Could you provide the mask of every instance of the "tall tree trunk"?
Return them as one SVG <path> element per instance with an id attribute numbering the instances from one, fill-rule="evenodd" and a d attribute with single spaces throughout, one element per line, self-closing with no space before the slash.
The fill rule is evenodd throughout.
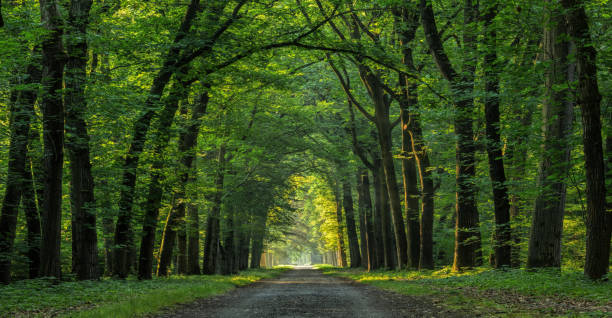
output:
<path id="1" fill-rule="evenodd" d="M 361 178 L 364 171 L 364 168 L 359 168 L 357 172 L 356 178 L 357 184 L 358 205 L 359 227 L 359 235 L 361 244 L 360 245 L 361 263 L 361 267 L 367 269 L 371 267 L 368 238 L 367 228 L 366 224 L 371 221 L 366 220 L 366 207 L 364 191 Z"/>
<path id="2" fill-rule="evenodd" d="M 503 159 L 502 146 L 503 146 L 500 135 L 499 85 L 499 68 L 497 58 L 497 35 L 494 20 L 498 13 L 497 3 L 489 5 L 484 15 L 484 40 L 486 51 L 483 62 L 485 82 L 485 116 L 487 141 L 486 142 L 490 175 L 493 190 L 495 225 L 493 246 L 495 254 L 494 267 L 511 266 L 511 248 L 510 207 Z"/>
<path id="3" fill-rule="evenodd" d="M 576 59 L 578 75 L 577 101 L 582 111 L 583 140 L 585 159 L 586 183 L 587 217 L 586 259 L 584 273 L 592 279 L 600 279 L 609 271 L 610 243 L 612 231 L 612 211 L 606 211 L 606 181 L 601 130 L 600 108 L 601 96 L 599 92 L 597 80 L 596 51 L 591 39 L 587 16 L 582 1 L 574 0 L 562 0 L 561 2 L 566 12 L 566 16 L 569 32 L 576 47 Z"/>
<path id="4" fill-rule="evenodd" d="M 174 249 L 174 245 L 177 235 L 177 231 L 181 231 L 178 227 L 178 220 L 185 216 L 185 204 L 178 199 L 177 199 L 175 204 L 168 214 L 162 237 L 159 254 L 159 261 L 156 272 L 156 276 L 168 276 Z"/>
<path id="5" fill-rule="evenodd" d="M 375 172 L 374 175 L 375 201 L 375 210 L 377 222 L 376 223 L 376 232 L 380 233 L 378 238 L 380 243 L 377 249 L 381 252 L 382 259 L 379 258 L 380 264 L 383 264 L 385 268 L 389 269 L 394 267 L 393 246 L 393 233 L 387 229 L 391 228 L 388 212 L 388 200 L 387 189 L 384 181 L 384 177 L 380 161 L 377 157 L 374 161 Z"/>
<path id="6" fill-rule="evenodd" d="M 62 100 L 63 71 L 65 60 L 62 43 L 63 29 L 63 21 L 58 10 L 59 4 L 54 0 L 40 0 L 40 9 L 44 28 L 49 32 L 42 44 L 42 75 L 41 82 L 42 88 L 40 105 L 43 115 L 44 163 L 45 176 L 43 205 L 42 210 L 42 227 L 41 266 L 40 275 L 61 278 L 60 252 L 62 185 L 63 164 L 64 154 L 63 150 L 64 140 L 64 106 Z"/>
<path id="7" fill-rule="evenodd" d="M 200 271 L 199 258 L 200 245 L 199 228 L 199 213 L 197 205 L 194 203 L 189 203 L 187 207 L 187 216 L 188 220 L 187 225 L 188 245 L 187 258 L 187 273 L 191 275 L 198 275 L 202 272 Z"/>
<path id="8" fill-rule="evenodd" d="M 431 3 L 427 0 L 420 0 L 421 20 L 430 52 L 438 68 L 442 74 L 450 83 L 452 91 L 456 93 L 454 126 L 457 137 L 456 152 L 456 181 L 457 185 L 456 202 L 455 247 L 453 270 L 457 271 L 475 266 L 478 262 L 477 257 L 480 244 L 479 218 L 476 204 L 475 165 L 475 147 L 473 137 L 473 78 L 476 64 L 475 55 L 476 36 L 474 23 L 476 18 L 477 6 L 470 0 L 464 0 L 464 26 L 463 43 L 464 65 L 463 74 L 457 73 L 451 64 L 443 46 L 437 27 Z"/>
<path id="9" fill-rule="evenodd" d="M 30 129 L 30 125 L 34 115 L 34 104 L 36 100 L 36 89 L 30 86 L 40 82 L 41 74 L 37 64 L 31 63 L 27 68 L 25 80 L 21 83 L 17 81 L 16 85 L 28 85 L 27 89 L 19 90 L 14 89 L 11 93 L 10 102 L 10 138 L 8 168 L 6 186 L 0 218 L 0 283 L 9 283 L 11 276 L 11 262 L 15 237 L 19 203 L 21 199 L 28 214 L 27 203 L 36 199 L 33 192 L 26 191 L 24 187 L 31 186 L 31 173 L 28 160 L 28 144 Z M 28 173 L 30 177 L 26 179 Z"/>
<path id="10" fill-rule="evenodd" d="M 355 222 L 353 200 L 350 183 L 347 179 L 342 183 L 343 197 L 342 201 L 344 209 L 346 221 L 347 232 L 349 243 L 349 249 L 351 262 L 349 267 L 356 268 L 361 266 L 361 258 L 360 251 Z"/>
<path id="11" fill-rule="evenodd" d="M 195 178 L 194 173 L 193 164 L 195 157 L 194 153 L 202 117 L 206 111 L 209 98 L 208 93 L 204 92 L 192 107 L 190 120 L 184 126 L 179 137 L 179 151 L 181 155 L 180 161 L 181 165 L 179 169 L 180 174 L 178 189 L 176 194 L 177 202 L 176 208 L 169 214 L 167 223 L 163 233 L 162 244 L 160 248 L 160 259 L 157 271 L 157 275 L 167 275 L 168 269 L 174 248 L 175 237 L 177 228 L 184 233 L 184 221 L 187 197 L 186 193 L 186 185 Z M 182 116 L 187 116 L 187 107 L 183 105 L 180 112 Z M 199 229 L 197 228 L 190 230 L 198 236 Z M 199 265 L 197 259 L 193 268 L 197 267 L 199 273 Z M 199 250 L 199 243 L 194 240 L 195 247 Z M 196 253 L 192 254 L 197 258 Z"/>
<path id="12" fill-rule="evenodd" d="M 39 209 L 36 200 L 35 186 L 30 163 L 30 156 L 26 155 L 26 167 L 23 178 L 23 187 L 21 199 L 21 203 L 24 209 L 26 218 L 27 232 L 27 252 L 29 271 L 29 278 L 34 278 L 38 277 L 40 263 L 41 227 Z"/>
<path id="13" fill-rule="evenodd" d="M 334 183 L 334 194 L 336 205 L 336 214 L 338 227 L 337 228 L 338 253 L 339 266 L 343 267 L 347 267 L 347 259 L 345 250 L 344 233 L 344 228 L 342 214 L 342 202 L 337 183 Z"/>
<path id="14" fill-rule="evenodd" d="M 152 138 L 154 159 L 151 171 L 151 179 L 148 190 L 148 194 L 145 206 L 145 212 L 143 220 L 142 235 L 139 258 L 138 275 L 140 279 L 152 279 L 153 254 L 157 224 L 163 194 L 162 183 L 162 171 L 165 165 L 163 158 L 163 153 L 168 144 L 171 136 L 170 129 L 179 105 L 180 101 L 187 97 L 191 82 L 180 80 L 175 82 L 160 114 L 159 120 L 157 123 L 154 137 Z M 181 210 L 176 210 L 183 215 L 171 218 L 170 219 L 175 227 L 177 220 L 184 216 L 185 208 L 183 204 Z M 171 228 L 172 234 L 168 238 L 173 246 L 176 234 L 175 229 Z M 167 250 L 168 263 L 171 258 L 173 247 Z M 166 271 L 161 271 L 162 275 L 166 275 Z"/>
<path id="15" fill-rule="evenodd" d="M 391 211 L 391 215 L 395 237 L 395 243 L 397 258 L 397 268 L 405 268 L 408 262 L 406 233 L 403 219 L 400 199 L 392 153 L 391 136 L 391 126 L 389 119 L 388 107 L 384 106 L 384 101 L 380 100 L 375 103 L 377 111 L 376 115 L 379 141 L 381 149 L 382 164 L 384 171 L 385 181 L 389 198 L 389 202 Z"/>
<path id="16" fill-rule="evenodd" d="M 182 275 L 187 274 L 188 270 L 187 263 L 187 256 L 188 258 L 187 249 L 187 238 L 184 218 L 185 216 L 183 213 L 183 217 L 179 221 L 177 236 L 177 242 L 178 246 L 177 253 L 178 253 L 177 258 L 177 274 Z"/>
<path id="17" fill-rule="evenodd" d="M 512 267 L 517 268 L 521 266 L 521 243 L 523 235 L 523 230 L 522 221 L 524 217 L 522 209 L 524 204 L 522 199 L 518 193 L 512 193 L 510 196 L 510 205 L 509 212 L 512 223 L 511 236 L 512 234 L 511 263 Z M 508 145 L 506 152 L 508 161 L 511 163 L 511 182 L 515 184 L 523 180 L 526 170 L 527 152 L 522 149 L 527 144 L 528 138 L 528 134 L 520 137 L 512 144 Z M 529 127 L 533 118 L 530 109 L 526 114 L 518 115 L 518 119 L 524 127 Z M 513 190 L 518 192 L 518 189 Z"/>
<path id="18" fill-rule="evenodd" d="M 546 19 L 544 23 L 544 56 L 550 63 L 546 75 L 546 93 L 543 108 L 543 134 L 542 157 L 538 179 L 539 194 L 536 200 L 529 241 L 527 267 L 531 268 L 544 267 L 561 267 L 561 242 L 565 204 L 566 190 L 565 180 L 569 169 L 569 161 L 571 148 L 567 138 L 571 133 L 573 114 L 573 103 L 568 89 L 559 89 L 558 85 L 564 85 L 573 81 L 573 70 L 568 60 L 570 43 L 564 39 L 567 32 L 566 23 L 559 9 L 549 0 Z"/>
<path id="19" fill-rule="evenodd" d="M 131 142 L 123 164 L 124 169 L 119 204 L 119 211 L 115 231 L 115 252 L 113 258 L 114 263 L 113 270 L 115 275 L 122 278 L 126 278 L 130 270 L 130 253 L 133 248 L 131 240 L 132 226 L 132 208 L 136 179 L 136 171 L 141 154 L 143 150 L 151 120 L 155 113 L 156 105 L 160 100 L 165 88 L 176 69 L 181 47 L 178 43 L 182 41 L 190 30 L 192 24 L 200 9 L 200 0 L 191 0 L 182 22 L 174 39 L 174 44 L 166 55 L 162 67 L 154 78 L 144 105 L 144 112 L 134 124 Z"/>
<path id="20" fill-rule="evenodd" d="M 360 179 L 359 186 L 360 184 L 360 196 L 359 201 L 360 207 L 363 206 L 365 223 L 365 228 L 367 247 L 368 262 L 367 266 L 368 270 L 378 269 L 380 265 L 378 254 L 383 252 L 379 247 L 375 233 L 375 222 L 372 208 L 372 204 L 370 192 L 370 185 L 368 173 L 366 169 L 360 169 L 358 176 Z"/>
<path id="21" fill-rule="evenodd" d="M 252 244 L 251 251 L 251 259 L 250 268 L 255 269 L 260 267 L 262 252 L 263 254 L 263 247 L 267 217 L 267 212 L 264 211 L 263 215 L 254 215 L 255 219 L 254 223 Z"/>
<path id="22" fill-rule="evenodd" d="M 94 198 L 94 182 L 91 171 L 89 141 L 84 114 L 86 108 L 85 89 L 88 52 L 87 39 L 87 29 L 89 22 L 89 14 L 93 0 L 71 0 L 69 13 L 67 49 L 69 54 L 66 66 L 66 92 L 65 96 L 66 118 L 66 147 L 70 159 L 71 175 L 71 196 L 73 247 L 73 272 L 77 274 L 77 278 L 82 280 L 99 278 L 96 221 L 96 212 Z"/>
<path id="23" fill-rule="evenodd" d="M 205 242 L 204 246 L 203 273 L 209 275 L 215 274 L 218 258 L 218 250 L 220 238 L 220 215 L 223 195 L 225 170 L 225 155 L 226 145 L 222 144 L 219 149 L 218 160 L 218 169 L 215 184 L 215 191 L 212 202 L 213 205 L 207 219 Z"/>
<path id="24" fill-rule="evenodd" d="M 420 251 L 419 194 L 417 183 L 416 160 L 415 152 L 413 148 L 411 133 L 414 124 L 412 120 L 409 108 L 418 106 L 417 83 L 403 73 L 399 73 L 399 77 L 400 99 L 399 97 L 402 138 L 402 170 L 404 190 L 404 204 L 406 213 L 408 248 L 408 267 L 415 268 L 419 266 Z M 401 46 L 403 64 L 407 66 L 411 71 L 415 71 L 413 60 L 412 51 L 409 45 L 414 39 L 416 30 L 418 27 L 418 8 L 406 6 L 400 9 L 394 9 L 395 23 Z"/>
<path id="25" fill-rule="evenodd" d="M 224 249 L 223 257 L 224 261 L 222 265 L 222 274 L 226 275 L 230 275 L 234 273 L 235 261 L 236 257 L 235 256 L 235 212 L 233 207 L 229 208 L 229 212 L 226 218 L 224 234 L 225 236 L 224 243 L 223 245 Z"/>

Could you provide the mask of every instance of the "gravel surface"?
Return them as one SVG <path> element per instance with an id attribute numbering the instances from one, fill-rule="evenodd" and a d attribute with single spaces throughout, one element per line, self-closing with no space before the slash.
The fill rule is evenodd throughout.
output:
<path id="1" fill-rule="evenodd" d="M 288 271 L 276 278 L 263 280 L 246 287 L 238 288 L 230 293 L 210 298 L 201 299 L 195 302 L 174 307 L 156 317 L 222 317 L 227 318 L 258 317 L 465 317 L 464 314 L 448 311 L 421 297 L 411 297 L 381 290 L 377 288 L 345 279 L 324 275 L 320 271 L 307 267 L 297 268 Z"/>

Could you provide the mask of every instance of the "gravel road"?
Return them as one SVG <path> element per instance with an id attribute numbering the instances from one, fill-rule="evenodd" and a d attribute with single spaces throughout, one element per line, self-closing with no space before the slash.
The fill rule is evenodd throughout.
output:
<path id="1" fill-rule="evenodd" d="M 260 281 L 247 287 L 238 288 L 230 293 L 210 298 L 202 299 L 195 302 L 175 307 L 161 314 L 158 318 L 175 317 L 215 317 L 232 318 L 255 317 L 438 317 L 463 317 L 459 314 L 447 311 L 424 299 L 411 297 L 385 291 L 373 287 L 343 279 L 324 275 L 320 271 L 307 267 L 297 268 L 283 273 L 280 277 Z"/>

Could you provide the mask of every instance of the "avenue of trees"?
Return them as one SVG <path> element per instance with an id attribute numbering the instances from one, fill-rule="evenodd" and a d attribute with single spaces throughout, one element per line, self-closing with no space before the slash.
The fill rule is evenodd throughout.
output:
<path id="1" fill-rule="evenodd" d="M 173 274 L 232 274 L 244 269 L 296 261 L 307 253 L 311 261 L 351 267 L 424 270 L 449 265 L 456 272 L 478 267 L 581 268 L 590 279 L 604 279 L 609 271 L 612 227 L 612 75 L 612 7 L 608 0 L 379 0 L 209 0 L 3 0 L 0 5 L 0 190 L 0 283 L 38 277 L 89 280 L 105 276 L 146 279 Z"/>

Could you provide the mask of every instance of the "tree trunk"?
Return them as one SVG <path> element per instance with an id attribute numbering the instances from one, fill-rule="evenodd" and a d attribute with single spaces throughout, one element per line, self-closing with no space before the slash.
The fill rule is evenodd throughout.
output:
<path id="1" fill-rule="evenodd" d="M 375 224 L 376 224 L 372 209 L 372 204 L 370 192 L 370 184 L 367 170 L 364 169 L 360 171 L 359 176 L 361 180 L 360 185 L 361 189 L 360 194 L 360 205 L 363 205 L 365 218 L 365 227 L 368 256 L 368 270 L 378 269 L 381 263 L 378 254 L 383 253 L 383 249 L 379 249 L 379 244 L 377 236 L 375 233 L 376 229 Z"/>
<path id="2" fill-rule="evenodd" d="M 187 225 L 188 245 L 187 260 L 187 266 L 188 274 L 193 275 L 198 275 L 201 273 L 199 263 L 200 240 L 199 233 L 199 213 L 197 205 L 193 203 L 189 203 L 187 209 L 187 216 L 188 220 Z"/>
<path id="3" fill-rule="evenodd" d="M 539 193 L 536 201 L 530 234 L 527 267 L 531 268 L 544 267 L 561 267 L 561 242 L 565 204 L 566 190 L 565 178 L 568 172 L 571 147 L 567 138 L 571 133 L 573 114 L 573 103 L 568 89 L 558 89 L 558 85 L 564 85 L 573 81 L 573 71 L 568 59 L 570 44 L 564 39 L 567 32 L 566 23 L 558 9 L 549 8 L 544 27 L 544 55 L 550 63 L 546 75 L 546 93 L 543 108 L 543 134 L 542 157 L 538 182 Z M 553 5 L 551 1 L 547 1 L 548 5 Z"/>
<path id="4" fill-rule="evenodd" d="M 213 205 L 209 214 L 207 221 L 204 249 L 203 268 L 203 274 L 211 275 L 215 274 L 218 260 L 218 249 L 220 237 L 220 214 L 222 202 L 225 171 L 225 153 L 226 145 L 222 144 L 219 149 L 218 160 L 219 165 L 215 182 L 215 191 L 212 202 Z"/>
<path id="5" fill-rule="evenodd" d="M 235 257 L 235 221 L 234 223 L 235 213 L 233 207 L 229 208 L 229 212 L 226 219 L 225 226 L 224 235 L 223 254 L 222 275 L 229 275 L 233 274 L 234 265 Z"/>
<path id="6" fill-rule="evenodd" d="M 497 58 L 497 39 L 496 28 L 493 24 L 498 11 L 497 3 L 488 7 L 484 15 L 484 42 L 487 49 L 483 63 L 485 82 L 485 116 L 487 141 L 486 142 L 490 175 L 493 191 L 495 223 L 494 238 L 493 246 L 495 254 L 494 267 L 511 266 L 511 248 L 510 207 L 503 159 L 502 146 L 503 146 L 500 135 L 499 85 L 499 70 Z"/>
<path id="7" fill-rule="evenodd" d="M 394 267 L 393 248 L 393 233 L 387 229 L 391 228 L 388 212 L 388 200 L 387 189 L 384 181 L 384 177 L 380 161 L 377 157 L 374 161 L 375 172 L 374 175 L 375 201 L 375 209 L 376 219 L 375 228 L 378 235 L 377 239 L 379 243 L 377 249 L 379 256 L 379 264 L 383 264 L 385 268 L 389 269 Z"/>
<path id="8" fill-rule="evenodd" d="M 350 261 L 351 259 L 350 266 L 352 268 L 356 268 L 361 266 L 361 258 L 360 251 L 355 222 L 354 213 L 354 208 L 350 182 L 346 180 L 342 183 L 343 197 L 342 201 L 346 220 L 347 232 L 349 243 Z"/>
<path id="9" fill-rule="evenodd" d="M 476 63 L 475 58 L 475 24 L 477 6 L 470 0 L 464 0 L 464 25 L 465 29 L 463 34 L 464 64 L 463 74 L 461 75 L 455 71 L 444 49 L 437 27 L 431 3 L 426 0 L 420 0 L 421 20 L 431 54 L 438 68 L 442 74 L 450 83 L 452 91 L 456 93 L 454 126 L 457 137 L 456 152 L 456 181 L 457 185 L 456 202 L 455 247 L 453 266 L 453 270 L 457 271 L 475 266 L 478 262 L 477 257 L 480 248 L 478 212 L 476 204 L 475 165 L 475 147 L 473 137 L 473 94 L 474 76 Z"/>
<path id="10" fill-rule="evenodd" d="M 583 138 L 585 161 L 586 181 L 587 223 L 586 258 L 584 273 L 592 279 L 600 279 L 609 271 L 610 243 L 612 228 L 612 211 L 606 211 L 606 182 L 601 129 L 600 108 L 601 96 L 599 92 L 597 80 L 596 51 L 591 39 L 587 16 L 582 1 L 572 0 L 561 0 L 566 16 L 569 32 L 576 47 L 576 59 L 578 75 L 577 101 L 580 106 L 582 113 Z"/>
<path id="11" fill-rule="evenodd" d="M 391 125 L 389 121 L 388 107 L 383 109 L 384 106 L 379 104 L 383 101 L 375 102 L 377 113 L 376 115 L 379 141 L 381 149 L 382 162 L 391 211 L 391 215 L 395 236 L 395 242 L 397 258 L 397 269 L 405 268 L 408 262 L 406 233 L 403 219 L 400 199 L 392 153 L 391 136 Z"/>
<path id="12" fill-rule="evenodd" d="M 357 184 L 358 206 L 359 223 L 360 249 L 361 256 L 362 258 L 361 263 L 361 267 L 367 269 L 371 267 L 371 259 L 369 251 L 369 247 L 367 227 L 367 223 L 372 222 L 366 219 L 366 206 L 365 199 L 364 190 L 362 182 L 362 175 L 364 172 L 367 173 L 363 168 L 359 168 L 357 172 L 356 178 Z"/>
<path id="13" fill-rule="evenodd" d="M 59 4 L 54 0 L 40 0 L 40 5 L 42 20 L 45 29 L 49 32 L 42 44 L 42 75 L 41 82 L 42 88 L 40 105 L 43 115 L 44 163 L 45 176 L 43 205 L 42 210 L 42 227 L 41 266 L 40 275 L 61 278 L 60 253 L 62 185 L 63 164 L 64 154 L 63 150 L 64 140 L 64 106 L 62 100 L 63 71 L 65 60 L 62 43 L 63 27 L 63 21 L 58 10 Z"/>
<path id="14" fill-rule="evenodd" d="M 27 253 L 29 270 L 29 278 L 37 278 L 39 273 L 40 263 L 41 227 L 39 209 L 36 202 L 35 184 L 34 183 L 30 162 L 30 156 L 26 155 L 26 167 L 23 178 L 23 189 L 21 199 L 21 203 L 25 211 L 27 230 L 27 245 L 28 249 Z"/>
<path id="15" fill-rule="evenodd" d="M 26 191 L 26 187 L 31 186 L 31 173 L 28 160 L 28 143 L 30 131 L 30 125 L 34 115 L 34 104 L 36 100 L 36 89 L 30 86 L 40 82 L 41 73 L 37 66 L 33 63 L 27 66 L 27 76 L 23 83 L 14 83 L 18 85 L 31 85 L 23 90 L 12 90 L 10 100 L 10 138 L 8 168 L 6 186 L 0 218 L 0 283 L 9 283 L 11 276 L 11 262 L 16 231 L 19 202 L 22 200 L 27 216 L 31 213 L 28 208 L 28 203 L 35 201 L 34 192 Z"/>
<path id="16" fill-rule="evenodd" d="M 262 252 L 263 254 L 263 245 L 265 233 L 265 229 L 267 218 L 267 214 L 265 211 L 264 214 L 259 216 L 257 215 L 255 216 L 254 227 L 251 251 L 251 259 L 250 268 L 255 269 L 260 267 Z"/>
<path id="17" fill-rule="evenodd" d="M 71 0 L 70 5 L 68 24 L 68 35 L 67 48 L 69 55 L 66 67 L 66 93 L 65 97 L 66 117 L 66 146 L 70 160 L 71 174 L 71 199 L 73 243 L 73 272 L 77 274 L 77 278 L 83 280 L 99 278 L 96 221 L 96 214 L 94 196 L 94 182 L 91 171 L 89 140 L 84 114 L 86 108 L 85 89 L 88 52 L 87 39 L 87 29 L 89 22 L 89 14 L 93 0 Z"/>
<path id="18" fill-rule="evenodd" d="M 115 275 L 122 278 L 126 278 L 130 270 L 130 260 L 129 256 L 132 249 L 131 235 L 132 231 L 132 208 L 136 179 L 136 171 L 141 154 L 143 150 L 151 120 L 154 115 L 155 106 L 160 100 L 165 88 L 176 69 L 181 48 L 178 44 L 188 33 L 200 7 L 199 0 L 192 0 L 185 14 L 184 18 L 174 39 L 174 45 L 170 49 L 166 56 L 162 67 L 153 80 L 149 93 L 144 105 L 144 112 L 134 124 L 131 142 L 123 164 L 124 170 L 119 205 L 119 211 L 115 231 L 115 251 L 113 259 L 114 263 L 113 270 Z"/>
<path id="19" fill-rule="evenodd" d="M 180 219 L 179 224 L 177 235 L 178 248 L 177 253 L 178 253 L 177 258 L 177 273 L 180 275 L 184 275 L 188 273 L 187 260 L 188 255 L 187 252 L 187 240 L 185 224 L 184 219 L 185 216 L 183 212 L 183 217 Z"/>
<path id="20" fill-rule="evenodd" d="M 171 136 L 170 129 L 179 105 L 180 101 L 187 97 L 191 82 L 187 82 L 182 80 L 175 82 L 162 110 L 155 131 L 154 137 L 152 138 L 154 159 L 151 170 L 151 180 L 149 185 L 148 194 L 145 206 L 145 214 L 143 219 L 142 236 L 139 258 L 138 275 L 139 279 L 152 279 L 153 254 L 157 225 L 157 221 L 163 195 L 163 191 L 161 183 L 162 179 L 162 171 L 164 167 L 163 153 L 168 144 Z M 172 238 L 168 237 L 172 248 L 167 249 L 168 254 L 168 265 L 171 258 L 175 237 L 175 230 L 171 228 L 172 234 Z M 181 216 L 168 219 L 176 225 L 177 221 Z M 181 210 L 176 210 L 184 215 L 185 207 L 183 205 Z M 161 271 L 162 275 L 166 275 L 164 271 Z"/>
<path id="21" fill-rule="evenodd" d="M 344 228 L 342 214 L 342 203 L 338 187 L 338 186 L 335 182 L 334 187 L 334 195 L 336 203 L 336 214 L 338 227 L 337 228 L 338 253 L 339 263 L 341 267 L 347 267 L 347 259 L 345 250 L 344 233 Z"/>
<path id="22" fill-rule="evenodd" d="M 406 211 L 407 234 L 408 244 L 408 267 L 415 268 L 419 266 L 420 251 L 419 206 L 419 193 L 417 183 L 416 158 L 411 137 L 413 128 L 409 107 L 416 107 L 418 103 L 417 83 L 401 72 L 399 75 L 400 100 L 399 98 L 402 138 L 402 171 L 404 190 L 404 207 Z M 416 71 L 413 62 L 412 50 L 409 45 L 414 39 L 416 30 L 418 27 L 418 12 L 417 8 L 405 7 L 393 10 L 395 18 L 395 23 L 401 46 L 403 63 L 410 71 Z"/>
<path id="23" fill-rule="evenodd" d="M 163 231 L 159 254 L 159 261 L 156 272 L 156 276 L 168 276 L 174 249 L 174 243 L 177 237 L 177 232 L 180 231 L 178 221 L 185 216 L 185 203 L 177 199 L 177 203 L 170 211 L 167 217 L 166 224 Z"/>

